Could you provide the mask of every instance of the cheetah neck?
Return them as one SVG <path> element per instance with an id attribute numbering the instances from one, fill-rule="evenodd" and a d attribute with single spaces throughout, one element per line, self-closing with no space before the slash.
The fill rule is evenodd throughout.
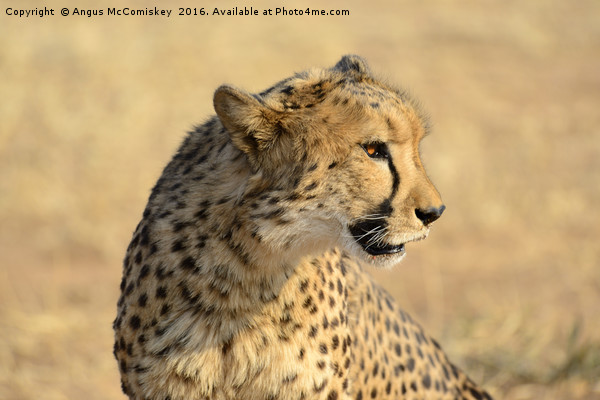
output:
<path id="1" fill-rule="evenodd" d="M 214 135 L 207 138 L 198 133 L 190 136 L 182 148 L 195 150 L 181 151 L 169 164 L 157 186 L 167 186 L 169 190 L 154 190 L 159 194 L 150 199 L 149 211 L 156 216 L 149 228 L 159 245 L 153 259 L 162 260 L 165 271 L 179 279 L 178 300 L 182 310 L 191 310 L 220 325 L 224 319 L 245 323 L 250 315 L 279 294 L 301 261 L 324 253 L 330 246 L 326 243 L 289 247 L 290 243 L 303 243 L 298 233 L 290 227 L 297 217 L 290 211 L 282 212 L 283 208 L 274 200 L 280 198 L 278 193 L 287 191 L 281 180 L 290 180 L 285 176 L 280 180 L 270 180 L 257 173 L 252 173 L 245 156 L 231 144 L 226 134 Z M 213 141 L 212 151 L 203 148 L 202 140 Z M 189 170 L 190 158 L 197 158 L 194 169 Z M 164 241 L 160 238 L 172 238 L 170 242 Z M 168 265 L 164 260 L 173 260 Z M 171 210 L 168 214 L 160 210 Z"/>

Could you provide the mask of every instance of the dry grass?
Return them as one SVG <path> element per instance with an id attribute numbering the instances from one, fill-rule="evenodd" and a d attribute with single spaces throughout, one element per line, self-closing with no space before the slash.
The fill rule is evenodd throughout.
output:
<path id="1" fill-rule="evenodd" d="M 423 151 L 428 169 L 449 207 L 426 242 L 410 246 L 408 260 L 391 272 L 375 272 L 406 309 L 413 313 L 475 379 L 483 382 L 501 399 L 600 399 L 600 129 L 600 3 L 590 0 L 574 2 L 456 1 L 329 3 L 352 10 L 351 17 L 192 18 L 163 20 L 155 17 L 18 19 L 0 15 L 0 94 L 0 171 L 0 399 L 122 399 L 113 355 L 111 323 L 115 310 L 122 255 L 153 183 L 186 130 L 211 112 L 212 91 L 224 81 L 257 91 L 294 71 L 313 65 L 331 65 L 344 53 L 362 54 L 378 70 L 415 91 L 432 115 L 435 134 L 426 140 Z M 321 6 L 322 2 L 307 2 L 303 5 Z"/>

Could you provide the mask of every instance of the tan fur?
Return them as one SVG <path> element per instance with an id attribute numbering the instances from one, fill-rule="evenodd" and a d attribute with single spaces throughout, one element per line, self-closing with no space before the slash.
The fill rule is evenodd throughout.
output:
<path id="1" fill-rule="evenodd" d="M 190 133 L 156 185 L 127 252 L 115 327 L 115 354 L 119 362 L 124 392 L 132 399 L 326 399 L 491 398 L 448 361 L 439 346 L 423 332 L 363 270 L 361 263 L 391 267 L 404 257 L 403 243 L 427 237 L 430 225 L 443 211 L 441 198 L 424 171 L 419 155 L 419 144 L 426 132 L 424 120 L 414 102 L 399 90 L 373 77 L 363 59 L 346 55 L 334 68 L 305 71 L 285 80 L 256 96 L 230 86 L 221 86 L 214 95 L 216 116 Z M 380 158 L 367 153 L 368 144 L 376 144 Z"/>

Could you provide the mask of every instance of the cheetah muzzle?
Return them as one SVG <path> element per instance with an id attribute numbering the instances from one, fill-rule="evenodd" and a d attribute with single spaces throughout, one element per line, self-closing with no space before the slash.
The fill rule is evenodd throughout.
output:
<path id="1" fill-rule="evenodd" d="M 349 226 L 349 230 L 352 236 L 356 241 L 367 253 L 373 257 L 391 255 L 404 255 L 405 251 L 405 244 L 409 242 L 422 240 L 426 238 L 427 233 L 406 239 L 403 243 L 395 244 L 387 243 L 383 240 L 387 229 L 387 225 L 385 220 L 381 221 L 383 217 L 370 217 L 370 218 L 359 221 Z M 446 207 L 443 204 L 439 209 L 427 210 L 428 211 L 414 210 L 417 217 L 422 220 L 425 226 L 428 226 L 440 217 Z"/>

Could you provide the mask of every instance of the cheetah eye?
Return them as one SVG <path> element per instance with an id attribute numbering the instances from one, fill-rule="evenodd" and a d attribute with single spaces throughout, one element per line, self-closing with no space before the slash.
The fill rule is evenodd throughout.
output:
<path id="1" fill-rule="evenodd" d="M 370 158 L 381 159 L 388 159 L 388 151 L 387 147 L 385 143 L 377 142 L 374 142 L 360 145 Z"/>

